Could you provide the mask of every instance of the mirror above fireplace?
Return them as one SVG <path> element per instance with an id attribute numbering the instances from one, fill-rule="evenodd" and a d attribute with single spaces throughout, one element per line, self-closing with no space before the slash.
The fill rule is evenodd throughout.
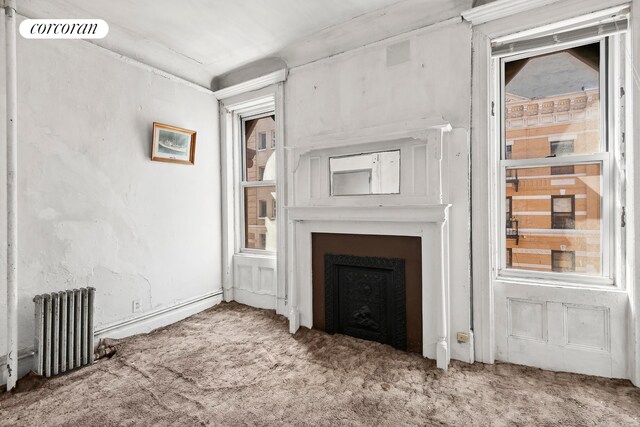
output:
<path id="1" fill-rule="evenodd" d="M 394 150 L 335 157 L 331 157 L 329 161 L 331 184 L 331 196 L 339 196 L 369 195 L 378 194 L 400 194 L 400 150 Z"/>

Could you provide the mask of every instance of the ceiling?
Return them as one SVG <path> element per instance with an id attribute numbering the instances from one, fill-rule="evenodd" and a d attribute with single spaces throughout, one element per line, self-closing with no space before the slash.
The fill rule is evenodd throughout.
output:
<path id="1" fill-rule="evenodd" d="M 275 55 L 285 47 L 318 32 L 404 0 L 173 0 L 18 0 L 18 13 L 31 18 L 101 18 L 108 22 L 110 29 L 109 35 L 104 39 L 92 42 L 206 87 L 210 87 L 214 77 L 262 58 Z"/>

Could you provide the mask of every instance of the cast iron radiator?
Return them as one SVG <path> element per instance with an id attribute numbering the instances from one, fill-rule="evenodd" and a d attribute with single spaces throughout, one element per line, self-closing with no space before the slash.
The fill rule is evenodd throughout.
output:
<path id="1" fill-rule="evenodd" d="M 75 368 L 93 363 L 94 337 L 94 305 L 95 289 L 91 287 L 83 288 L 45 294 L 34 297 L 35 307 L 35 353 L 34 370 L 38 375 L 53 376 Z"/>

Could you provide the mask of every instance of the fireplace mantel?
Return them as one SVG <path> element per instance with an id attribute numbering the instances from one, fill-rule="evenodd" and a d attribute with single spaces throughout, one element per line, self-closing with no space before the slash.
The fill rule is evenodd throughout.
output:
<path id="1" fill-rule="evenodd" d="M 322 206 L 288 207 L 286 208 L 289 215 L 289 219 L 295 221 L 346 221 L 369 222 L 390 222 L 411 223 L 434 222 L 441 223 L 447 221 L 448 204 L 435 204 L 433 205 L 415 205 L 381 206 L 372 207 L 364 206 Z"/>
<path id="2" fill-rule="evenodd" d="M 447 369 L 450 357 L 449 310 L 449 297 L 448 212 L 450 204 L 430 204 L 425 205 L 353 206 L 299 206 L 286 208 L 292 231 L 289 236 L 289 246 L 294 250 L 290 251 L 288 276 L 289 290 L 289 317 L 291 333 L 295 333 L 300 326 L 313 327 L 312 302 L 312 233 L 325 233 L 413 236 L 422 237 L 422 288 L 423 356 L 437 360 L 437 366 L 442 369 Z"/>

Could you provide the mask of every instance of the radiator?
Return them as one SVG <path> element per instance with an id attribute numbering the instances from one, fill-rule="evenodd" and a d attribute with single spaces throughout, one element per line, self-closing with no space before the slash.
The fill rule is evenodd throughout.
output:
<path id="1" fill-rule="evenodd" d="M 94 337 L 94 305 L 95 289 L 90 287 L 40 295 L 34 297 L 35 307 L 35 352 L 34 371 L 38 374 L 48 377 L 62 373 L 75 368 L 93 363 Z"/>

